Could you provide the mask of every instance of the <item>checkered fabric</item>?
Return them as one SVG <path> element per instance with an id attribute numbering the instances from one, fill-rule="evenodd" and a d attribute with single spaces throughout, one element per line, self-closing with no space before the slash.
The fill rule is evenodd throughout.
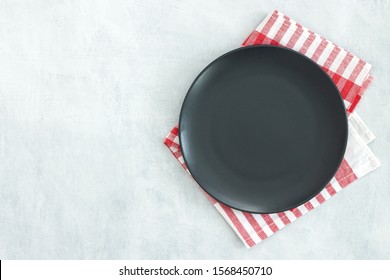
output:
<path id="1" fill-rule="evenodd" d="M 280 12 L 274 11 L 268 15 L 244 42 L 243 46 L 262 44 L 268 44 L 282 46 L 296 50 L 310 58 L 322 67 L 334 81 L 340 91 L 349 115 L 349 137 L 345 155 L 341 165 L 333 179 L 328 184 L 316 197 L 298 207 L 282 212 L 271 214 L 254 214 L 233 209 L 217 201 L 205 193 L 208 198 L 230 225 L 244 243 L 246 247 L 250 248 L 273 234 L 303 215 L 317 207 L 357 179 L 377 168 L 380 164 L 367 145 L 374 137 L 371 132 L 357 114 L 353 112 L 372 79 L 370 73 L 371 65 L 315 33 L 309 30 Z M 165 144 L 187 172 L 189 172 L 182 156 L 179 141 L 179 130 L 176 125 L 164 139 Z"/>

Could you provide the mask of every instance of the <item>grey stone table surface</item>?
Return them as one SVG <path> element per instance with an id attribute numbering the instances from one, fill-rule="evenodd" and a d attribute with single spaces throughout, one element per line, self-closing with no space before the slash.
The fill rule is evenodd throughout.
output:
<path id="1" fill-rule="evenodd" d="M 307 0 L 267 1 L 245 0 L 224 1 L 220 0 L 188 1 L 171 0 L 133 1 L 126 0 L 98 1 L 46 1 L 0 0 L 0 259 L 7 259 L 324 259 L 390 259 L 390 128 L 390 80 L 389 76 L 390 54 L 390 1 L 319 1 Z M 212 59 L 238 46 L 265 16 L 273 9 L 277 9 L 370 62 L 373 66 L 374 81 L 357 110 L 377 138 L 370 146 L 383 164 L 380 168 L 356 182 L 327 202 L 252 249 L 247 250 L 229 226 L 194 184 L 163 144 L 163 138 L 177 121 L 182 101 L 192 80 Z"/>

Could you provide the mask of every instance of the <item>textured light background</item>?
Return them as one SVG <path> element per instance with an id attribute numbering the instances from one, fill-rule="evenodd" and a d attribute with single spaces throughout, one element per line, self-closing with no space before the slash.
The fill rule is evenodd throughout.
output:
<path id="1" fill-rule="evenodd" d="M 225 1 L 156 0 L 150 1 L 106 1 L 0 0 L 0 258 L 13 259 L 159 259 L 243 258 L 268 259 L 365 259 L 390 258 L 390 128 L 389 56 L 390 1 L 314 1 L 310 0 L 268 1 L 245 0 Z M 266 15 L 275 8 L 372 63 L 375 80 L 357 110 L 378 138 L 370 146 L 382 162 L 382 167 L 352 185 L 321 206 L 252 249 L 247 250 L 232 230 L 200 191 L 163 144 L 163 138 L 177 121 L 182 100 L 193 78 L 214 58 L 238 46 Z"/>

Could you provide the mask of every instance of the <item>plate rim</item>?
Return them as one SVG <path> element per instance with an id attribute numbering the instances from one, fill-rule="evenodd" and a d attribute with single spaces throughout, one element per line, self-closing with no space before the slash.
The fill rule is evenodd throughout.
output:
<path id="1" fill-rule="evenodd" d="M 320 193 L 332 179 L 335 175 L 340 167 L 344 158 L 347 146 L 348 140 L 349 128 L 348 117 L 344 101 L 339 90 L 331 77 L 323 70 L 321 66 L 314 61 L 303 54 L 292 49 L 280 46 L 271 45 L 267 44 L 261 45 L 253 45 L 240 47 L 229 51 L 219 56 L 210 62 L 196 77 L 187 91 L 182 103 L 180 111 L 178 128 L 179 130 L 179 139 L 180 149 L 183 159 L 190 174 L 200 188 L 208 195 L 217 201 L 231 208 L 244 212 L 255 214 L 271 214 L 283 212 L 299 207 L 309 201 Z M 224 57 L 236 52 L 243 51 L 247 49 L 251 49 L 253 48 L 272 48 L 279 49 L 296 54 L 309 61 L 324 73 L 326 77 L 337 92 L 337 97 L 343 108 L 343 121 L 345 128 L 345 137 L 338 164 L 336 165 L 335 170 L 331 173 L 333 174 L 320 190 L 302 202 L 294 205 L 292 207 L 284 208 L 277 212 L 250 211 L 236 207 L 224 202 L 220 199 L 217 198 L 212 195 L 200 184 L 191 171 L 190 167 L 187 162 L 185 154 L 182 148 L 182 132 L 181 127 L 183 115 L 183 109 L 191 90 L 201 76 L 212 66 Z"/>

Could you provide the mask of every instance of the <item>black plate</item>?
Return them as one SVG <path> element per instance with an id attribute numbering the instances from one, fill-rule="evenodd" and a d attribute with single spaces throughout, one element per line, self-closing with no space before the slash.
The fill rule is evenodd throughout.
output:
<path id="1" fill-rule="evenodd" d="M 299 206 L 319 193 L 332 178 L 340 165 L 346 148 L 348 127 L 344 104 L 338 90 L 329 76 L 316 64 L 304 56 L 294 51 L 279 47 L 269 46 L 253 46 L 234 50 L 218 58 L 205 68 L 194 81 L 187 94 L 182 107 L 180 117 L 180 143 L 185 162 L 193 177 L 202 188 L 215 199 L 231 207 L 244 211 L 258 213 L 271 213 L 283 211 Z"/>

